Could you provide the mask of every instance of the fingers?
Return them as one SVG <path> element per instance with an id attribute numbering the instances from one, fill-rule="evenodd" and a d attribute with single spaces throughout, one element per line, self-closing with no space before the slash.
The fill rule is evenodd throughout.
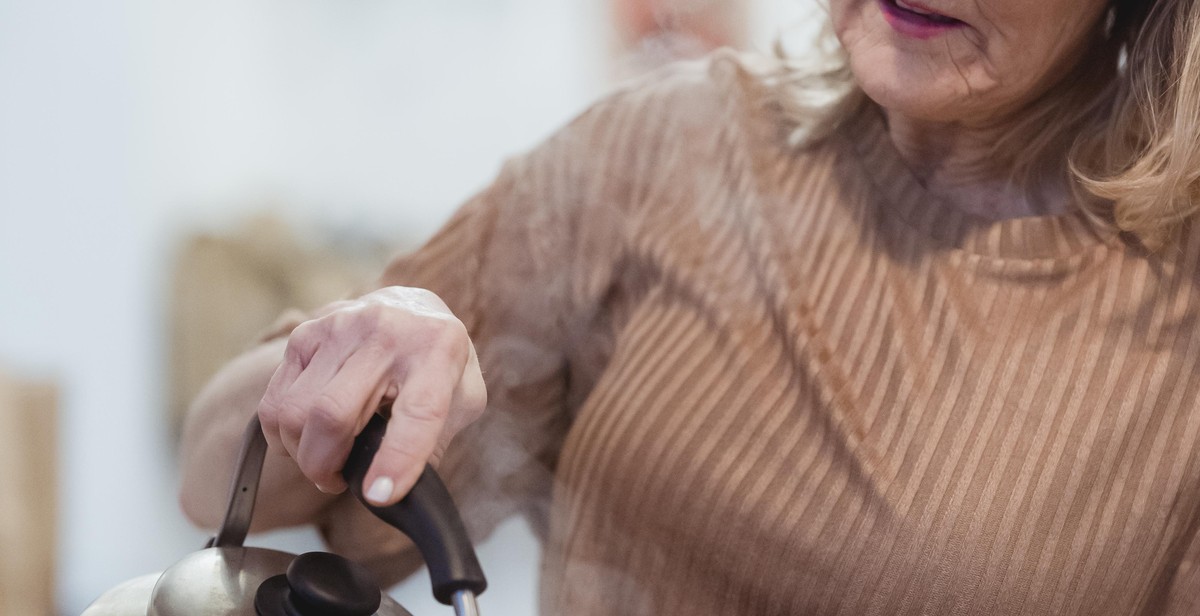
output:
<path id="1" fill-rule="evenodd" d="M 375 347 L 364 347 L 355 351 L 332 379 L 318 390 L 297 392 L 299 397 L 316 401 L 303 426 L 298 448 L 294 458 L 303 473 L 325 492 L 340 492 L 346 488 L 341 472 L 354 439 L 381 402 L 389 388 L 391 365 Z"/>
<path id="2" fill-rule="evenodd" d="M 268 443 L 270 451 L 278 455 L 288 455 L 279 435 L 279 418 L 281 413 L 280 402 L 302 371 L 301 361 L 289 342 L 284 359 L 276 369 L 259 404 L 258 413 L 264 435 Z"/>
<path id="3" fill-rule="evenodd" d="M 451 412 L 447 422 L 446 431 L 453 435 L 474 421 L 485 408 L 487 403 L 487 392 L 478 357 L 473 345 L 468 347 L 469 357 L 457 384 L 450 404 Z"/>
<path id="4" fill-rule="evenodd" d="M 341 304 L 319 318 L 300 324 L 289 338 L 284 359 L 276 370 L 258 407 L 263 430 L 273 450 L 292 457 L 303 474 L 325 492 L 340 492 L 346 487 L 340 473 L 356 435 L 383 400 L 392 400 L 392 415 L 381 448 L 367 474 L 363 490 L 376 504 L 393 504 L 413 486 L 427 462 L 452 435 L 481 412 L 486 398 L 480 369 L 466 329 L 434 294 L 421 289 L 383 288 L 357 301 Z"/>
<path id="5" fill-rule="evenodd" d="M 442 348 L 426 356 L 422 362 L 411 365 L 392 407 L 392 413 L 381 445 L 364 480 L 363 490 L 368 500 L 379 507 L 393 504 L 409 491 L 420 475 L 437 446 L 449 413 L 451 402 L 466 363 L 466 348 Z"/>
<path id="6" fill-rule="evenodd" d="M 295 457 L 298 451 L 301 433 L 308 414 L 317 406 L 313 397 L 321 391 L 342 366 L 344 352 L 331 342 L 322 345 L 310 331 L 315 327 L 309 327 L 308 331 L 298 332 L 290 338 L 283 362 L 273 377 L 259 405 L 259 414 L 269 445 L 277 453 Z"/>

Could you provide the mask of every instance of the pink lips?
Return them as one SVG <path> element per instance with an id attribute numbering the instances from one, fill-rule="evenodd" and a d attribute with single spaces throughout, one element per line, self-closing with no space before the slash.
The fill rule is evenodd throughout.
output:
<path id="1" fill-rule="evenodd" d="M 920 39 L 928 39 L 954 29 L 966 26 L 963 22 L 937 13 L 916 2 L 905 0 L 905 4 L 919 9 L 925 13 L 912 11 L 898 5 L 896 0 L 878 0 L 886 20 L 898 33 Z"/>

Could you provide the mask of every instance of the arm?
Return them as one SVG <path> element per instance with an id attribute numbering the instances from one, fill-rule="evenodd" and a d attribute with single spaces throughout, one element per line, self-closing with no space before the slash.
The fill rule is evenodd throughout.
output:
<path id="1" fill-rule="evenodd" d="M 382 402 L 391 404 L 389 429 L 363 486 L 368 498 L 379 504 L 392 504 L 407 492 L 429 459 L 436 462 L 451 436 L 481 413 L 486 399 L 478 363 L 465 328 L 436 295 L 421 289 L 393 286 L 379 289 L 354 300 L 334 302 L 294 328 L 288 338 L 259 346 L 230 363 L 201 391 L 185 423 L 181 503 L 191 519 L 202 526 L 215 526 L 223 513 L 231 471 L 244 427 L 256 409 L 274 456 L 267 456 L 260 486 L 260 502 L 271 503 L 255 516 L 255 530 L 313 522 L 335 494 L 346 490 L 340 471 L 354 437 Z M 381 478 L 387 490 L 378 493 Z"/>
<path id="2" fill-rule="evenodd" d="M 479 416 L 486 396 L 491 407 L 484 420 L 464 431 L 464 445 L 449 450 L 439 469 L 477 539 L 507 515 L 536 510 L 549 495 L 556 456 L 571 419 L 566 407 L 568 337 L 578 306 L 595 306 L 605 288 L 627 219 L 613 208 L 627 200 L 621 174 L 609 166 L 603 174 L 592 174 L 598 150 L 618 149 L 595 136 L 624 105 L 609 101 L 592 109 L 533 152 L 510 161 L 494 183 L 466 204 L 420 251 L 394 260 L 380 278 L 379 289 L 421 288 L 423 306 L 404 315 L 367 306 L 334 306 L 335 311 L 299 325 L 287 340 L 253 349 L 225 368 L 196 400 L 185 427 L 183 505 L 194 522 L 211 526 L 219 522 L 242 428 L 257 408 L 273 451 L 286 451 L 291 458 L 269 457 L 261 489 L 255 529 L 316 521 L 330 545 L 360 560 L 388 561 L 399 552 L 371 517 L 349 497 L 331 498 L 310 486 L 314 483 L 333 493 L 343 488 L 336 473 L 363 418 L 381 400 L 396 398 L 406 426 L 398 431 L 395 412 L 388 433 L 396 435 L 388 462 L 394 483 L 388 503 L 400 499 L 427 459 L 437 460 L 453 435 Z M 394 320 L 422 317 L 426 325 L 397 329 Z M 363 486 L 368 494 L 379 475 L 379 457 Z M 356 367 L 344 380 L 342 366 Z M 400 298 L 390 308 L 414 302 Z M 485 397 L 481 372 L 489 377 Z"/>
<path id="3" fill-rule="evenodd" d="M 224 515 L 234 466 L 246 424 L 254 414 L 272 376 L 283 357 L 286 337 L 258 345 L 230 362 L 206 385 L 190 408 L 184 428 L 181 452 L 182 482 L 179 498 L 183 510 L 191 521 L 201 527 L 216 528 Z M 300 472 L 294 461 L 270 451 L 264 465 L 259 500 L 279 505 L 259 508 L 253 520 L 254 530 L 299 524 L 312 520 L 335 497 L 320 492 Z"/>

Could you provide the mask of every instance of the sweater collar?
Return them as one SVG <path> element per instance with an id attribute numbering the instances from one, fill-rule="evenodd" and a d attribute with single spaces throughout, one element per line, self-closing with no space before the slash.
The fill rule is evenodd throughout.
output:
<path id="1" fill-rule="evenodd" d="M 847 124 L 841 135 L 845 138 L 862 173 L 872 185 L 871 200 L 884 217 L 897 219 L 916 232 L 930 237 L 946 248 L 982 256 L 1006 259 L 1062 259 L 1121 245 L 1118 233 L 1093 222 L 1079 207 L 1072 207 L 1064 214 L 1000 219 L 990 219 L 970 213 L 927 190 L 904 162 L 891 140 L 882 111 L 875 104 L 866 104 Z"/>

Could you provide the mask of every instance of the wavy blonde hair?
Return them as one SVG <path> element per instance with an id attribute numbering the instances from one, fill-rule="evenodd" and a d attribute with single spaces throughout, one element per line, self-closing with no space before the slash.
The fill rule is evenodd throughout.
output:
<path id="1" fill-rule="evenodd" d="M 1114 0 L 1091 49 L 1068 77 L 1043 94 L 994 146 L 993 157 L 1011 170 L 1011 181 L 1032 191 L 1051 182 L 1070 186 L 1084 209 L 1096 222 L 1127 233 L 1147 247 L 1162 248 L 1175 239 L 1181 226 L 1200 209 L 1200 0 Z M 791 54 L 777 43 L 776 56 L 782 61 L 762 75 L 774 101 L 793 122 L 793 142 L 802 145 L 818 142 L 862 109 L 867 97 L 855 83 L 846 57 L 827 23 L 815 53 Z"/>

